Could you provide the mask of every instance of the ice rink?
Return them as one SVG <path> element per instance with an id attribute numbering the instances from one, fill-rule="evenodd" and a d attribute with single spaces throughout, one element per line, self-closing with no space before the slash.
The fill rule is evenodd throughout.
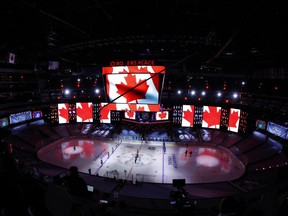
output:
<path id="1" fill-rule="evenodd" d="M 78 139 L 68 138 L 64 138 L 48 145 L 38 151 L 37 156 L 41 161 L 64 168 L 68 168 L 73 165 L 77 166 L 80 172 L 111 178 L 121 179 L 134 182 L 163 183 L 171 184 L 174 179 L 185 179 L 186 184 L 223 182 L 234 180 L 242 176 L 245 171 L 245 167 L 242 162 L 226 149 L 220 146 L 200 144 L 195 144 L 153 141 L 121 140 L 112 140 L 77 138 Z"/>

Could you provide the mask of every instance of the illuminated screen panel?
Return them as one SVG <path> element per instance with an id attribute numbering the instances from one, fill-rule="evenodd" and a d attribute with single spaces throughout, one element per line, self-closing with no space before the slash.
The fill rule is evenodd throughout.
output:
<path id="1" fill-rule="evenodd" d="M 182 106 L 176 105 L 174 106 L 173 107 L 173 113 L 172 120 L 174 124 L 178 124 L 180 125 L 182 121 Z"/>
<path id="2" fill-rule="evenodd" d="M 136 111 L 140 111 L 151 112 L 156 112 L 160 110 L 160 104 L 136 104 Z"/>
<path id="3" fill-rule="evenodd" d="M 256 120 L 256 127 L 264 130 L 266 129 L 266 122 L 263 120 L 258 120 L 260 119 Z"/>
<path id="4" fill-rule="evenodd" d="M 288 133 L 288 128 L 287 128 L 283 126 L 269 121 L 267 124 L 267 131 L 275 135 L 276 136 L 280 137 L 284 139 L 287 139 Z"/>
<path id="5" fill-rule="evenodd" d="M 45 119 L 46 117 L 47 122 L 54 124 L 58 124 L 59 119 L 58 116 L 58 104 L 53 104 L 55 105 L 50 105 L 48 110 L 45 112 L 44 113 Z"/>
<path id="6" fill-rule="evenodd" d="M 108 104 L 110 110 L 124 111 L 128 111 L 149 112 L 156 112 L 160 110 L 160 104 L 116 104 L 110 103 L 112 104 Z"/>
<path id="7" fill-rule="evenodd" d="M 93 122 L 93 109 L 92 102 L 79 102 L 77 103 L 76 104 L 76 121 L 79 122 Z"/>
<path id="8" fill-rule="evenodd" d="M 106 88 L 106 92 L 109 102 L 118 103 L 125 103 L 148 104 L 159 104 L 160 80 L 160 74 L 165 74 L 165 67 L 161 66 L 120 66 L 116 67 L 102 67 L 102 74 L 105 75 L 106 82 L 105 83 Z"/>
<path id="9" fill-rule="evenodd" d="M 229 117 L 228 126 L 227 130 L 230 131 L 234 132 L 238 132 L 240 119 L 240 111 L 242 110 L 238 109 L 230 108 Z"/>
<path id="10" fill-rule="evenodd" d="M 76 121 L 76 104 L 74 103 L 69 103 L 68 112 L 69 123 L 75 123 Z"/>
<path id="11" fill-rule="evenodd" d="M 160 109 L 160 104 L 126 104 L 106 103 L 100 103 L 100 109 L 99 107 L 100 113 L 100 122 L 103 123 L 111 123 L 111 112 L 109 111 L 123 111 L 128 112 L 126 111 L 137 112 L 158 112 Z M 129 113 L 130 116 L 133 113 Z M 126 112 L 125 115 L 128 115 Z"/>
<path id="12" fill-rule="evenodd" d="M 1 118 L 0 121 L 0 128 L 1 128 L 5 127 L 9 125 L 9 121 L 7 117 L 3 117 L 5 118 Z"/>
<path id="13" fill-rule="evenodd" d="M 115 104 L 101 103 L 100 104 L 100 119 L 99 117 L 100 123 L 111 123 L 111 110 L 116 110 L 116 106 Z"/>
<path id="14" fill-rule="evenodd" d="M 226 131 L 228 127 L 229 111 L 227 108 L 222 108 L 221 111 L 220 127 L 224 129 L 225 127 Z"/>
<path id="15" fill-rule="evenodd" d="M 69 113 L 68 115 L 69 108 L 69 104 L 67 103 L 59 103 L 58 106 L 58 120 L 59 124 L 68 123 L 69 123 Z"/>
<path id="16" fill-rule="evenodd" d="M 181 126 L 184 127 L 193 127 L 194 123 L 194 105 L 183 105 L 182 110 L 182 121 Z"/>
<path id="17" fill-rule="evenodd" d="M 103 67 L 102 69 L 102 73 L 103 75 L 110 74 L 129 73 L 154 73 L 165 74 L 165 66 L 116 66 L 112 67 Z"/>
<path id="18" fill-rule="evenodd" d="M 137 112 L 136 115 L 136 120 L 139 122 L 147 122 L 145 123 L 154 122 L 155 120 L 155 113 L 149 112 Z"/>
<path id="19" fill-rule="evenodd" d="M 42 118 L 43 114 L 42 115 L 42 111 L 33 111 L 32 116 L 33 116 L 33 120 L 34 119 Z"/>
<path id="20" fill-rule="evenodd" d="M 151 74 L 108 74 L 106 78 L 106 87 L 108 96 L 110 101 L 113 101 L 113 103 L 122 103 L 151 104 L 158 104 L 159 100 L 159 80 L 158 75 L 151 79 Z"/>
<path id="21" fill-rule="evenodd" d="M 161 112 L 156 112 L 156 121 L 167 120 L 169 119 L 169 111 L 159 111 Z"/>
<path id="22" fill-rule="evenodd" d="M 9 116 L 10 122 L 10 124 L 14 124 L 24 122 L 28 120 L 31 120 L 32 118 L 32 113 L 31 111 L 27 111 L 25 112 L 24 112 L 12 114 Z"/>
<path id="23" fill-rule="evenodd" d="M 241 110 L 240 117 L 239 128 L 239 132 L 244 133 L 247 131 L 248 125 L 248 120 L 247 122 L 248 116 L 248 112 L 243 110 Z"/>
<path id="24" fill-rule="evenodd" d="M 221 107 L 209 106 L 203 106 L 202 121 L 202 127 L 208 128 L 212 128 L 219 129 L 220 127 L 221 109 Z"/>
<path id="25" fill-rule="evenodd" d="M 128 119 L 135 120 L 136 118 L 136 112 L 134 111 L 125 111 L 124 113 L 124 117 Z"/>
<path id="26" fill-rule="evenodd" d="M 198 125 L 202 125 L 203 113 L 203 106 L 195 106 L 194 109 L 194 126 L 196 125 L 200 126 Z"/>
<path id="27" fill-rule="evenodd" d="M 98 103 L 95 104 L 94 102 L 93 104 L 92 107 L 93 105 L 92 111 L 93 109 L 92 113 L 93 111 L 93 121 L 95 122 L 99 122 L 100 120 L 100 104 Z"/>

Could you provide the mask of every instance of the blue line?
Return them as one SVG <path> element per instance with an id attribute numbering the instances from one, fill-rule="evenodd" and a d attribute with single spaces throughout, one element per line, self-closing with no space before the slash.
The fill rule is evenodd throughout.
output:
<path id="1" fill-rule="evenodd" d="M 163 145 L 162 152 L 162 183 L 164 183 L 164 159 L 165 149 L 163 148 L 167 148 Z"/>

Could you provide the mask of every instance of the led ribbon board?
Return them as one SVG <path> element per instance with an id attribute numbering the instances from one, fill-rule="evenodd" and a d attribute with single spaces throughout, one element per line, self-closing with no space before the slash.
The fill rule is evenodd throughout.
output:
<path id="1" fill-rule="evenodd" d="M 120 111 L 124 111 L 129 112 L 127 111 L 136 112 L 158 112 L 160 109 L 160 104 L 121 104 L 109 103 L 111 104 L 105 103 L 100 103 L 100 122 L 103 123 L 111 123 L 111 111 L 113 110 Z"/>

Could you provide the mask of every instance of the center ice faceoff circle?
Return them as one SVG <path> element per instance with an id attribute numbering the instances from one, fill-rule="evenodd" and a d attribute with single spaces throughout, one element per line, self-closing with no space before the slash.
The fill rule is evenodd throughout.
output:
<path id="1" fill-rule="evenodd" d="M 151 163 L 153 158 L 152 155 L 148 154 L 143 152 L 144 153 L 139 153 L 137 158 L 136 155 L 138 154 L 134 153 L 128 152 L 129 153 L 125 153 L 119 157 L 119 161 L 123 164 L 130 165 L 142 166 L 147 165 Z"/>
<path id="2" fill-rule="evenodd" d="M 83 151 L 83 147 L 79 146 L 72 146 L 68 147 L 64 149 L 64 153 L 67 154 L 71 155 L 74 154 L 78 154 L 82 152 Z"/>

